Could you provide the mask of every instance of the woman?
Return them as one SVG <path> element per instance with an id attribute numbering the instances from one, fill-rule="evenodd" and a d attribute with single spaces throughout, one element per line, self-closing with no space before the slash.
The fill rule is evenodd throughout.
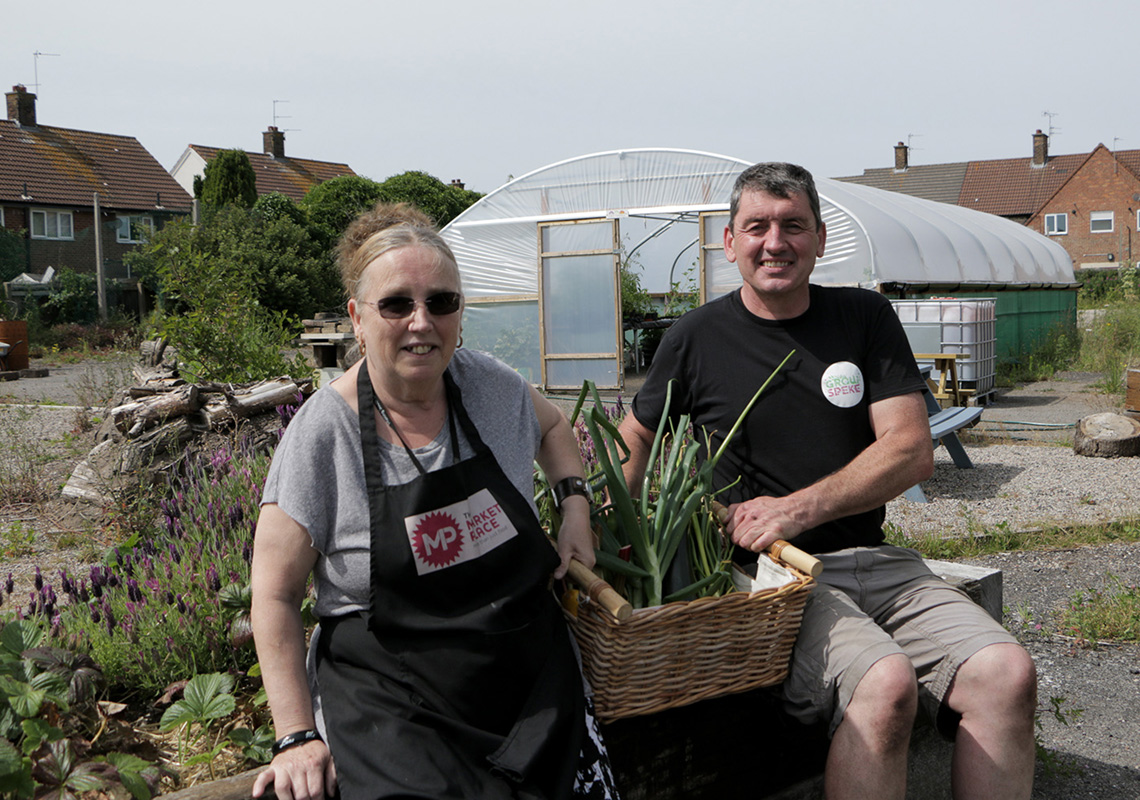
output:
<path id="1" fill-rule="evenodd" d="M 580 751 L 593 752 L 580 676 L 567 629 L 547 586 L 565 573 L 571 557 L 593 565 L 593 544 L 580 458 L 571 428 L 560 412 L 506 366 L 483 354 L 457 349 L 461 342 L 462 293 L 455 259 L 426 217 L 406 206 L 381 205 L 349 227 L 338 253 L 361 360 L 307 401 L 291 423 L 274 456 L 256 533 L 252 573 L 254 634 L 278 739 L 273 761 L 254 786 L 257 797 L 271 781 L 279 798 L 305 800 L 340 790 L 342 797 L 575 797 Z M 545 539 L 531 501 L 534 458 L 560 490 L 562 523 L 556 552 Z M 299 609 L 309 574 L 314 572 L 321 625 L 312 648 L 326 743 L 317 732 Z"/>

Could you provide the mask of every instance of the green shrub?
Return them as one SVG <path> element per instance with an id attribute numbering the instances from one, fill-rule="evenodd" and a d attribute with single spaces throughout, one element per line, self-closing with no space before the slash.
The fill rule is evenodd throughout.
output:
<path id="1" fill-rule="evenodd" d="M 21 611 L 25 619 L 53 621 L 52 636 L 59 641 L 72 642 L 91 656 L 109 678 L 110 687 L 127 696 L 157 697 L 168 685 L 201 672 L 245 671 L 256 661 L 252 648 L 244 646 L 247 637 L 230 638 L 235 611 L 225 604 L 226 587 L 248 585 L 255 520 L 270 456 L 244 445 L 223 448 L 209 457 L 189 458 L 160 500 L 158 522 L 136 533 L 128 542 L 111 550 L 104 564 L 91 567 L 86 575 L 73 576 L 63 571 L 55 583 L 40 575 L 36 594 Z"/>

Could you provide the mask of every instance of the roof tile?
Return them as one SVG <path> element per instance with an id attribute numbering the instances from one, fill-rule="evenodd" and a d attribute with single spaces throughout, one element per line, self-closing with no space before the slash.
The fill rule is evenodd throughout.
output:
<path id="1" fill-rule="evenodd" d="M 255 172 L 258 196 L 278 191 L 297 202 L 315 185 L 336 177 L 351 176 L 356 174 L 347 164 L 287 157 L 277 159 L 268 154 L 246 151 Z M 191 144 L 189 147 L 208 163 L 223 149 Z"/>
<path id="2" fill-rule="evenodd" d="M 38 205 L 92 206 L 94 192 L 100 192 L 100 205 L 107 209 L 154 210 L 158 204 L 167 210 L 189 213 L 192 200 L 151 154 L 133 137 L 46 126 L 22 127 L 9 120 L 0 120 L 0 203 L 22 203 L 30 200 Z"/>

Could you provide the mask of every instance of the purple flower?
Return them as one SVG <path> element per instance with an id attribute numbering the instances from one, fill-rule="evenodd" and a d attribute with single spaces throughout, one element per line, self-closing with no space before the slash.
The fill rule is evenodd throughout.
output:
<path id="1" fill-rule="evenodd" d="M 44 584 L 42 574 L 39 566 L 35 566 L 35 574 L 34 581 L 35 589 L 38 591 L 42 590 Z"/>
<path id="2" fill-rule="evenodd" d="M 103 597 L 103 615 L 108 635 L 113 635 L 116 625 L 116 620 L 108 597 Z"/>
<path id="3" fill-rule="evenodd" d="M 221 580 L 214 565 L 212 565 L 207 569 L 206 580 L 208 585 L 212 591 L 217 592 L 221 590 Z"/>
<path id="4" fill-rule="evenodd" d="M 14 591 L 14 580 L 13 573 L 9 571 L 5 585 L 5 589 L 10 596 Z"/>
<path id="5" fill-rule="evenodd" d="M 133 578 L 129 578 L 127 582 L 128 597 L 132 602 L 141 604 L 143 601 L 143 595 L 137 581 Z"/>

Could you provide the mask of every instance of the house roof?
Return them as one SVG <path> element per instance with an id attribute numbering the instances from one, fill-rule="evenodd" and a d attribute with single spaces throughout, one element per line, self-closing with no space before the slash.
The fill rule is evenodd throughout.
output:
<path id="1" fill-rule="evenodd" d="M 863 175 L 837 178 L 840 181 L 854 183 L 944 203 L 957 204 L 969 162 L 945 164 L 910 166 L 905 170 L 899 171 L 892 168 L 878 168 L 865 170 Z"/>
<path id="2" fill-rule="evenodd" d="M 969 162 L 957 204 L 972 209 L 1006 217 L 1032 215 L 1072 176 L 1089 157 L 1089 153 L 1050 156 L 1043 167 L 1032 167 L 1030 157 Z"/>
<path id="3" fill-rule="evenodd" d="M 93 206 L 93 194 L 99 191 L 101 208 L 154 211 L 159 204 L 165 210 L 189 213 L 192 203 L 191 198 L 144 147 L 134 137 L 45 126 L 21 126 L 10 120 L 0 120 L 0 202 L 38 205 Z"/>
<path id="4" fill-rule="evenodd" d="M 315 185 L 333 178 L 357 174 L 346 164 L 289 157 L 276 158 L 266 153 L 246 152 L 256 175 L 257 194 L 261 195 L 278 192 L 298 201 Z M 192 144 L 188 147 L 208 163 L 223 149 Z"/>
<path id="5" fill-rule="evenodd" d="M 903 171 L 887 168 L 866 169 L 862 175 L 836 178 L 836 180 L 863 185 L 964 207 L 1004 217 L 1031 217 L 1091 158 L 1092 152 L 1049 156 L 1044 167 L 1033 168 L 1031 157 L 971 161 L 944 164 L 910 166 Z M 1140 150 L 1118 151 L 1115 156 L 1124 167 L 1140 178 Z"/>

